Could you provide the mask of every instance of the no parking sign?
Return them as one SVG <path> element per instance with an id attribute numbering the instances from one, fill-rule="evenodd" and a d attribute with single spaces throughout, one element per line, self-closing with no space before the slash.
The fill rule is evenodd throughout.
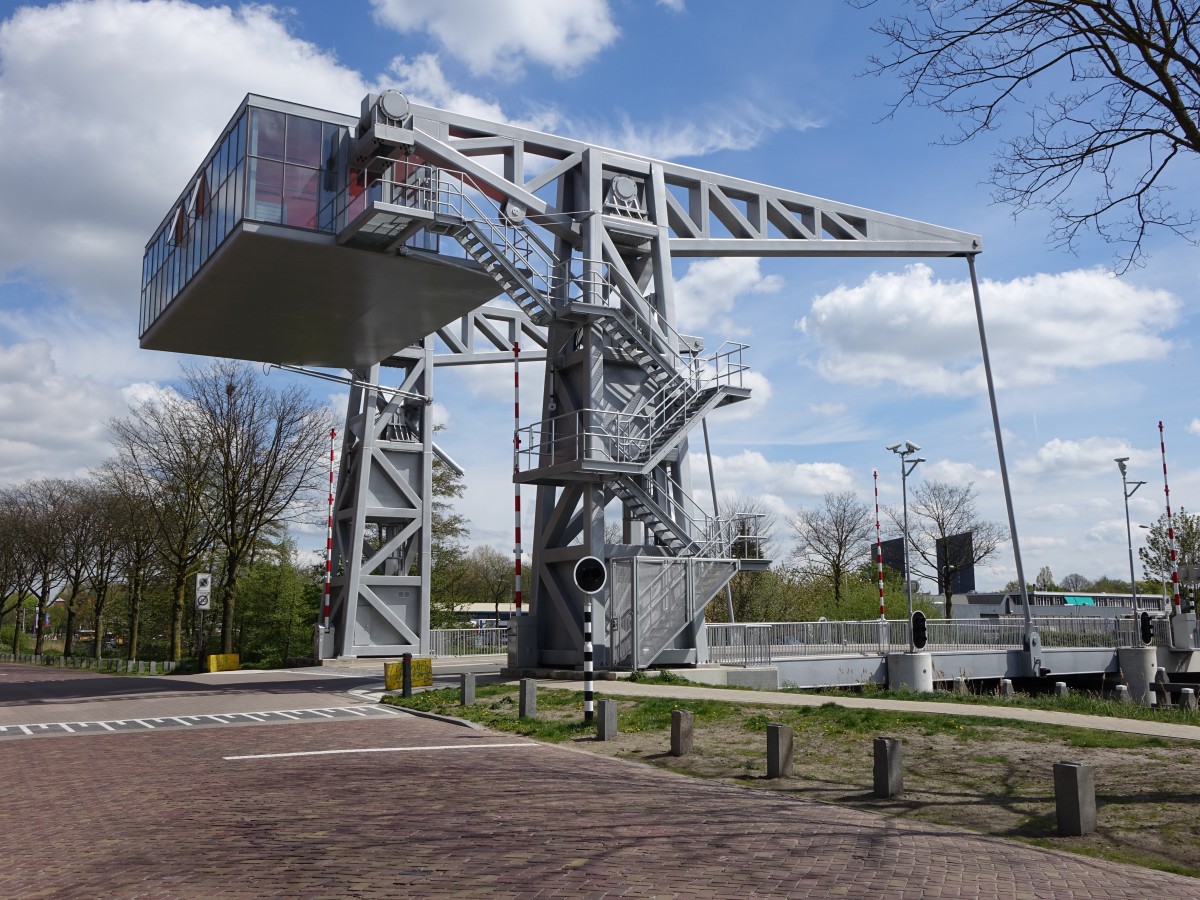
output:
<path id="1" fill-rule="evenodd" d="M 209 610 L 211 603 L 211 573 L 198 573 L 196 576 L 195 607 L 197 611 L 205 611 Z"/>

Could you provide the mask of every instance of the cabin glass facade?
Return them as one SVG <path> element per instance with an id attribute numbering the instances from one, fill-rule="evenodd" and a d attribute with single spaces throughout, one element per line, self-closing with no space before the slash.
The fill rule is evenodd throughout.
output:
<path id="1" fill-rule="evenodd" d="M 144 250 L 139 335 L 145 332 L 243 220 L 329 234 L 334 234 L 337 195 L 346 181 L 346 162 L 349 128 L 345 125 L 252 105 L 249 101 L 234 118 Z"/>

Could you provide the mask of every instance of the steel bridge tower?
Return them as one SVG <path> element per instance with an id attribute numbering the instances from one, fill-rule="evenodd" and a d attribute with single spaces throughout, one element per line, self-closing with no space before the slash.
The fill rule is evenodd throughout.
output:
<path id="1" fill-rule="evenodd" d="M 353 372 L 336 511 L 335 631 L 324 640 L 323 655 L 387 655 L 428 650 L 431 469 L 436 452 L 429 413 L 434 368 L 440 364 L 509 361 L 512 343 L 523 335 L 546 366 L 540 418 L 520 430 L 515 480 L 536 486 L 532 602 L 513 627 L 510 660 L 518 666 L 575 666 L 581 657 L 583 596 L 570 573 L 584 555 L 607 560 L 610 584 L 596 599 L 596 660 L 604 668 L 704 662 L 703 609 L 740 568 L 756 567 L 753 521 L 715 517 L 691 499 L 688 436 L 710 411 L 748 399 L 746 346 L 731 341 L 714 348 L 677 331 L 672 266 L 674 259 L 727 256 L 974 257 L 982 248 L 974 235 L 694 168 L 411 103 L 396 90 L 366 97 L 356 117 L 249 95 L 150 242 L 144 263 L 141 346 L 290 364 L 338 366 Z"/>

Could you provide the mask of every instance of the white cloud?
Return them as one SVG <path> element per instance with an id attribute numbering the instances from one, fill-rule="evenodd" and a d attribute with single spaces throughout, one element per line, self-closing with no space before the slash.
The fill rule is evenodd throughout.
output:
<path id="1" fill-rule="evenodd" d="M 136 311 L 142 247 L 248 90 L 327 108 L 354 110 L 365 91 L 361 78 L 312 45 L 291 36 L 274 7 L 258 6 L 205 8 L 181 2 L 116 0 L 75 1 L 44 8 L 22 7 L 0 25 L 0 129 L 5 149 L 0 158 L 0 277 L 12 279 L 18 271 L 45 280 L 95 309 Z"/>
<path id="2" fill-rule="evenodd" d="M 935 280 L 929 266 L 917 263 L 901 273 L 874 274 L 858 286 L 838 288 L 817 298 L 797 327 L 822 345 L 816 368 L 828 380 L 872 386 L 888 380 L 925 394 L 976 394 L 984 385 L 973 302 L 968 282 Z M 1139 288 L 1095 268 L 1052 275 L 1040 274 L 1004 282 L 983 281 L 981 291 L 994 371 L 999 385 L 1029 386 L 1052 383 L 1061 370 L 1088 369 L 1112 363 L 1160 358 L 1171 348 L 1161 333 L 1174 324 L 1180 302 L 1166 291 Z"/>
<path id="3" fill-rule="evenodd" d="M 673 12 L 679 13 L 685 11 L 685 0 L 657 0 L 658 4 L 667 8 Z"/>
<path id="4" fill-rule="evenodd" d="M 90 378 L 66 377 L 58 369 L 48 340 L 37 340 L 0 348 L 0 483 L 10 483 L 29 478 L 81 476 L 104 459 L 111 450 L 104 424 L 108 418 L 125 414 L 128 408 L 113 387 Z"/>
<path id="5" fill-rule="evenodd" d="M 755 497 L 766 492 L 782 497 L 787 505 L 793 508 L 821 497 L 826 493 L 862 488 L 861 481 L 847 466 L 833 462 L 798 463 L 790 460 L 770 461 L 759 452 L 745 450 L 734 456 L 713 456 L 714 475 L 723 492 L 728 491 L 744 496 Z M 694 471 L 702 471 L 706 463 L 702 456 L 693 456 Z"/>
<path id="6" fill-rule="evenodd" d="M 1115 482 L 1120 476 L 1114 460 L 1118 457 L 1130 457 L 1131 478 L 1135 467 L 1141 467 L 1147 475 L 1153 471 L 1153 454 L 1132 448 L 1124 439 L 1093 436 L 1080 440 L 1067 440 L 1055 438 L 1047 442 L 1032 455 L 1017 460 L 1014 467 L 1017 473 L 1030 476 L 1052 475 L 1057 478 L 1078 478 L 1094 476 L 1100 473 L 1111 474 Z"/>
<path id="7" fill-rule="evenodd" d="M 833 402 L 809 403 L 809 410 L 817 415 L 827 417 L 834 417 L 843 415 L 847 410 L 846 404 Z"/>
<path id="8" fill-rule="evenodd" d="M 1188 427 L 1187 430 L 1190 434 L 1200 435 L 1200 418 L 1193 418 Z"/>
<path id="9" fill-rule="evenodd" d="M 721 107 L 696 110 L 691 121 L 668 117 L 654 124 L 636 122 L 621 113 L 616 125 L 578 120 L 570 126 L 573 135 L 600 145 L 663 160 L 701 156 L 723 150 L 747 150 L 759 145 L 772 134 L 781 131 L 802 131 L 821 127 L 822 121 L 807 114 L 788 110 L 778 102 L 755 102 L 742 100 L 726 103 Z"/>
<path id="10" fill-rule="evenodd" d="M 759 259 L 736 257 L 695 261 L 688 268 L 684 276 L 675 282 L 675 292 L 678 327 L 683 331 L 702 328 L 710 324 L 714 318 L 731 313 L 738 297 L 748 294 L 773 294 L 779 292 L 783 284 L 782 279 L 775 275 L 764 276 L 761 272 Z"/>
<path id="11" fill-rule="evenodd" d="M 619 33 L 606 0 L 495 0 L 377 0 L 371 0 L 377 21 L 400 32 L 427 31 L 476 75 L 517 76 L 527 61 L 547 66 L 562 75 L 574 74 L 614 40 Z"/>
<path id="12" fill-rule="evenodd" d="M 982 468 L 972 463 L 946 460 L 936 460 L 924 463 L 921 467 L 921 473 L 926 479 L 945 482 L 955 486 L 964 487 L 971 484 L 978 485 L 995 477 L 997 473 L 993 470 Z"/>

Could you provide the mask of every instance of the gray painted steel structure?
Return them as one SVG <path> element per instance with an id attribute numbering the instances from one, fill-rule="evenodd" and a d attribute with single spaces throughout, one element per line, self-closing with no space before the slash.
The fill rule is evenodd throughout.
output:
<path id="1" fill-rule="evenodd" d="M 433 445 L 428 406 L 435 364 L 512 361 L 510 343 L 520 333 L 544 349 L 546 368 L 541 421 L 522 430 L 517 480 L 537 486 L 530 613 L 516 620 L 519 665 L 574 665 L 581 659 L 583 596 L 570 576 L 577 559 L 593 555 L 609 561 L 614 577 L 596 599 L 596 662 L 603 667 L 704 661 L 703 609 L 756 547 L 752 523 L 710 516 L 690 499 L 688 435 L 710 410 L 746 399 L 744 345 L 731 343 L 706 353 L 701 340 L 677 333 L 671 266 L 673 258 L 728 256 L 968 257 L 982 250 L 976 235 L 618 150 L 417 105 L 390 91 L 366 97 L 358 118 L 250 95 L 148 246 L 143 281 L 142 347 L 278 362 L 346 367 L 353 372 L 336 512 L 336 640 L 323 651 L 348 656 L 425 652 L 429 641 L 429 534 Z M 622 541 L 605 544 L 605 510 L 621 507 Z M 400 372 L 400 394 L 377 388 L 391 368 Z M 480 307 L 502 293 L 512 306 Z"/>

